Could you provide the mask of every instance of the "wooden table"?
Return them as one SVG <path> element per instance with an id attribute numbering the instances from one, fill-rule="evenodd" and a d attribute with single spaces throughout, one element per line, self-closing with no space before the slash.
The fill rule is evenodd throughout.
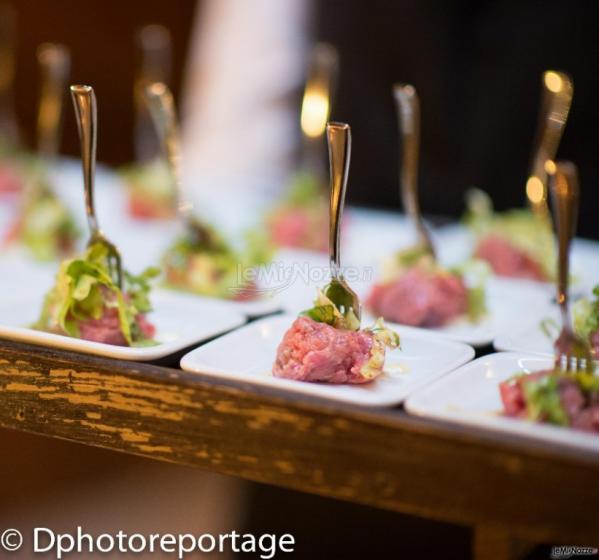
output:
<path id="1" fill-rule="evenodd" d="M 209 470 L 306 492 L 474 527 L 474 558 L 499 560 L 518 557 L 521 545 L 537 542 L 597 546 L 599 542 L 599 453 L 585 452 L 409 416 L 402 409 L 380 410 L 361 409 L 279 391 L 191 374 L 169 367 L 102 359 L 11 342 L 0 342 L 0 426 L 11 428 Z"/>

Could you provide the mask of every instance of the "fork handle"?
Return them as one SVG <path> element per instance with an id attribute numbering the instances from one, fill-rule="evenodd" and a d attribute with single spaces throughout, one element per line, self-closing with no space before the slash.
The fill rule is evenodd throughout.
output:
<path id="1" fill-rule="evenodd" d="M 530 204 L 537 215 L 547 215 L 547 172 L 545 168 L 545 162 L 555 158 L 568 117 L 573 95 L 573 83 L 571 78 L 568 74 L 548 69 L 543 75 L 543 88 L 541 110 L 532 161 L 530 175 L 527 183 L 527 192 Z M 542 191 L 535 196 L 528 192 L 531 180 L 535 181 L 536 185 Z"/>
<path id="2" fill-rule="evenodd" d="M 87 218 L 92 236 L 99 231 L 94 202 L 94 182 L 96 158 L 97 124 L 97 113 L 96 98 L 92 87 L 85 85 L 72 85 L 70 89 L 75 111 L 79 134 L 81 147 L 85 200 Z"/>
<path id="3" fill-rule="evenodd" d="M 155 82 L 169 83 L 171 76 L 172 43 L 170 31 L 162 25 L 156 24 L 150 24 L 142 27 L 136 34 L 136 42 L 139 50 L 140 60 L 139 68 L 135 78 L 134 91 L 134 99 L 136 114 L 136 119 L 134 137 L 136 158 L 139 163 L 148 162 L 160 154 L 161 150 L 160 141 L 154 133 L 154 125 L 148 112 L 145 88 Z"/>
<path id="4" fill-rule="evenodd" d="M 38 113 L 37 129 L 38 141 L 38 150 L 41 155 L 49 159 L 55 158 L 58 152 L 59 144 L 59 137 L 63 103 L 63 93 L 70 66 L 70 59 L 69 50 L 63 45 L 48 43 L 40 45 L 37 51 L 37 57 L 40 65 L 42 78 L 42 87 Z"/>
<path id="5" fill-rule="evenodd" d="M 428 232 L 422 216 L 418 198 L 418 174 L 420 139 L 420 104 L 418 95 L 414 87 L 408 84 L 394 84 L 393 93 L 397 109 L 398 125 L 401 136 L 402 151 L 401 160 L 400 181 L 401 197 L 404 208 L 411 220 L 418 236 L 418 242 L 434 257 L 434 249 Z"/>
<path id="6" fill-rule="evenodd" d="M 330 197 L 329 249 L 330 264 L 332 277 L 339 280 L 342 276 L 340 270 L 340 236 L 341 220 L 344 206 L 351 152 L 351 127 L 345 123 L 330 122 L 326 125 L 330 168 L 330 184 L 331 188 Z"/>
<path id="7" fill-rule="evenodd" d="M 179 215 L 186 220 L 192 216 L 193 204 L 186 197 L 183 189 L 180 138 L 173 95 L 167 85 L 161 82 L 156 82 L 147 86 L 145 92 L 145 98 L 148 105 L 148 109 L 163 147 L 169 166 L 175 190 L 175 197 Z"/>
<path id="8" fill-rule="evenodd" d="M 575 234 L 579 200 L 579 190 L 578 175 L 576 167 L 572 162 L 559 162 L 555 164 L 551 161 L 547 161 L 546 169 L 551 179 L 551 190 L 555 211 L 555 217 L 558 242 L 558 269 L 557 296 L 564 328 L 570 328 L 568 292 L 569 270 L 569 256 L 571 243 Z"/>

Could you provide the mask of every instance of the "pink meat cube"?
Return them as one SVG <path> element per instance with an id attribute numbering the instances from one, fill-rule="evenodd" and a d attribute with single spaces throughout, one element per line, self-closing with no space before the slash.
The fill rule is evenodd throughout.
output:
<path id="1" fill-rule="evenodd" d="M 367 305 L 373 313 L 389 321 L 414 326 L 434 327 L 443 325 L 467 312 L 468 306 L 468 291 L 461 277 L 454 274 L 443 272 L 430 272 L 415 266 L 395 280 L 387 283 L 375 285 L 367 301 Z"/>
<path id="2" fill-rule="evenodd" d="M 305 381 L 341 384 L 345 383 L 354 384 L 364 383 L 372 380 L 361 375 L 361 368 L 370 360 L 374 342 L 371 332 L 337 329 L 327 324 L 317 322 L 307 317 L 298 317 L 286 333 L 278 348 L 272 374 L 277 377 Z"/>
<path id="3" fill-rule="evenodd" d="M 481 239 L 475 251 L 474 256 L 489 263 L 495 274 L 499 276 L 528 279 L 539 281 L 547 281 L 548 279 L 539 263 L 524 251 L 510 243 L 510 241 L 498 235 L 491 234 Z"/>
<path id="4" fill-rule="evenodd" d="M 121 331 L 117 308 L 106 308 L 104 315 L 98 319 L 86 319 L 78 323 L 81 338 L 86 340 L 108 344 L 126 346 L 127 342 Z M 137 324 L 145 338 L 152 339 L 155 333 L 155 327 L 147 319 L 144 314 L 138 314 L 135 319 Z"/>

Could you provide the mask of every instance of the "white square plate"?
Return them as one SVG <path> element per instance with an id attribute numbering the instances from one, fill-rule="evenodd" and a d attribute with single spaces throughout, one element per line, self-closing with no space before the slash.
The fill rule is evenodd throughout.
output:
<path id="1" fill-rule="evenodd" d="M 550 442 L 599 451 L 599 436 L 581 431 L 501 416 L 502 406 L 499 390 L 499 383 L 519 372 L 527 373 L 553 367 L 552 359 L 521 353 L 511 353 L 492 354 L 482 357 L 460 368 L 420 391 L 410 396 L 405 403 L 406 410 L 415 415 L 439 419 L 465 425 L 485 428 L 495 431 L 516 434 Z"/>
<path id="2" fill-rule="evenodd" d="M 541 320 L 531 321 L 524 321 L 519 327 L 509 330 L 503 332 L 494 340 L 493 345 L 497 351 L 504 351 L 529 353 L 552 357 L 554 352 L 553 344 L 553 340 L 544 333 L 541 327 Z M 553 309 L 544 317 L 554 320 L 557 327 L 557 334 L 559 334 L 559 318 Z"/>
<path id="3" fill-rule="evenodd" d="M 139 361 L 146 361 L 159 359 L 245 324 L 243 315 L 216 301 L 196 299 L 188 296 L 155 290 L 151 296 L 154 309 L 148 317 L 157 327 L 156 340 L 160 343 L 154 346 L 139 348 L 125 347 L 88 341 L 67 336 L 43 332 L 27 327 L 36 321 L 40 310 L 39 301 L 30 299 L 10 302 L 4 301 L 0 303 L 0 337 L 7 339 L 112 358 Z"/>
<path id="4" fill-rule="evenodd" d="M 181 361 L 181 366 L 184 370 L 223 378 L 286 389 L 290 391 L 366 406 L 392 406 L 401 403 L 411 392 L 472 359 L 474 355 L 473 349 L 467 345 L 440 339 L 426 332 L 404 327 L 398 329 L 403 349 L 387 352 L 384 374 L 371 383 L 363 385 L 338 385 L 305 382 L 276 378 L 271 373 L 278 345 L 296 317 L 292 315 L 281 315 L 260 320 L 228 334 L 186 354 Z"/>

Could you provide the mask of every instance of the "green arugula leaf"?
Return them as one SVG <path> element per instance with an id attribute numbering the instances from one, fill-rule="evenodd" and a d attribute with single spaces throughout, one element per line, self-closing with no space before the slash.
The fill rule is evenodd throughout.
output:
<path id="1" fill-rule="evenodd" d="M 139 342 L 143 339 L 143 334 L 137 326 L 136 318 L 139 314 L 149 312 L 152 308 L 149 296 L 151 288 L 150 282 L 159 275 L 160 270 L 154 267 L 148 269 L 136 276 L 125 271 L 125 286 L 123 292 L 113 281 L 108 267 L 107 250 L 103 244 L 93 244 L 82 256 L 64 261 L 59 269 L 54 286 L 46 296 L 40 316 L 34 327 L 53 332 L 63 332 L 74 337 L 79 337 L 79 323 L 84 320 L 101 318 L 108 308 L 116 308 L 122 333 L 129 346 Z"/>
<path id="2" fill-rule="evenodd" d="M 548 375 L 536 380 L 523 380 L 522 385 L 525 397 L 528 417 L 534 421 L 544 421 L 550 423 L 564 426 L 568 425 L 569 421 L 568 415 L 562 405 L 558 389 L 559 375 Z"/>
<path id="3" fill-rule="evenodd" d="M 302 312 L 301 315 L 309 317 L 315 321 L 328 324 L 334 327 L 336 320 L 335 307 L 332 305 L 316 305 L 309 309 Z"/>

